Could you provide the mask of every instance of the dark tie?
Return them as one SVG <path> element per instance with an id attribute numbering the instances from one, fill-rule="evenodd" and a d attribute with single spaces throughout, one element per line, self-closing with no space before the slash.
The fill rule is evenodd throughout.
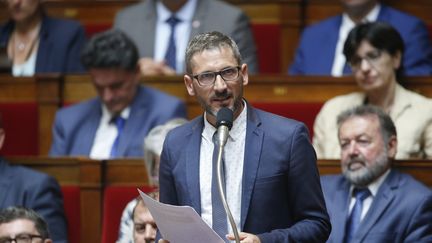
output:
<path id="1" fill-rule="evenodd" d="M 227 216 L 223 206 L 223 204 L 219 193 L 217 181 L 217 161 L 218 147 L 215 134 L 213 137 L 214 149 L 213 153 L 212 168 L 212 185 L 211 189 L 212 201 L 212 228 L 222 239 L 226 241 L 227 227 Z M 225 192 L 224 164 L 223 157 L 222 160 L 222 183 L 224 187 Z"/>
<path id="2" fill-rule="evenodd" d="M 110 158 L 114 158 L 118 157 L 118 149 L 120 137 L 126 120 L 120 116 L 116 116 L 111 120 L 116 126 L 118 133 L 115 139 L 110 152 Z"/>
<path id="3" fill-rule="evenodd" d="M 175 34 L 175 29 L 176 25 L 181 21 L 178 18 L 173 15 L 169 18 L 168 18 L 166 22 L 170 25 L 171 29 L 171 33 L 169 39 L 168 47 L 165 56 L 165 60 L 167 64 L 175 70 L 176 68 L 176 53 Z"/>
<path id="4" fill-rule="evenodd" d="M 367 188 L 355 188 L 353 191 L 353 195 L 356 199 L 354 206 L 349 217 L 347 221 L 346 227 L 345 242 L 350 242 L 352 238 L 358 229 L 361 219 L 361 215 L 363 207 L 363 201 L 372 194 L 370 192 Z"/>
<path id="5" fill-rule="evenodd" d="M 345 64 L 343 70 L 343 74 L 344 76 L 352 73 L 350 65 L 349 66 L 348 62 L 345 62 Z"/>

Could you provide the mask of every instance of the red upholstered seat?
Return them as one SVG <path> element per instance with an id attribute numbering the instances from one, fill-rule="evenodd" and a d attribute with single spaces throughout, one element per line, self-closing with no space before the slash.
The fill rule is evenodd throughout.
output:
<path id="1" fill-rule="evenodd" d="M 308 128 L 310 133 L 311 139 L 313 135 L 313 127 L 314 121 L 316 116 L 320 110 L 323 104 L 321 103 L 252 103 L 253 106 L 260 109 L 276 114 L 303 122 Z"/>
<path id="2" fill-rule="evenodd" d="M 64 204 L 64 208 L 67 220 L 68 226 L 68 239 L 70 243 L 80 243 L 80 237 L 81 233 L 80 228 L 81 217 L 80 212 L 80 190 L 78 186 L 62 186 L 61 188 L 63 196 Z"/>
<path id="3" fill-rule="evenodd" d="M 281 73 L 281 63 L 280 59 L 281 51 L 281 28 L 280 24 L 268 24 L 254 23 L 252 25 L 252 29 L 257 48 L 258 61 L 260 73 L 266 74 L 271 73 Z"/>
<path id="4" fill-rule="evenodd" d="M 102 234 L 102 243 L 113 243 L 117 240 L 118 236 L 119 226 L 122 213 L 125 207 L 132 199 L 136 198 L 139 194 L 136 187 L 126 186 L 107 186 L 104 191 L 103 207 Z M 140 189 L 144 192 L 150 192 L 155 190 L 154 187 L 141 187 Z"/>
<path id="5" fill-rule="evenodd" d="M 4 145 L 1 151 L 1 155 L 6 156 L 38 155 L 38 111 L 36 103 L 0 103 L 0 112 L 2 115 L 3 125 L 6 135 Z"/>
<path id="6" fill-rule="evenodd" d="M 87 25 L 83 28 L 85 28 L 86 36 L 89 38 L 91 38 L 94 34 L 105 31 L 111 28 L 111 26 L 110 24 L 106 24 L 102 23 L 103 24 L 95 24 Z"/>

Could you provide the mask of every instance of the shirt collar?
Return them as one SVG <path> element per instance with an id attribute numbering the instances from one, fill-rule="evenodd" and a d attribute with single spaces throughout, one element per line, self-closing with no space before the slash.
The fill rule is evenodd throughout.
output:
<path id="1" fill-rule="evenodd" d="M 109 123 L 113 117 L 114 115 L 110 112 L 109 111 L 107 107 L 103 103 L 102 108 L 102 117 L 101 119 L 105 121 L 103 122 Z M 122 110 L 122 112 L 120 114 L 121 117 L 126 120 L 129 118 L 130 112 L 130 108 L 129 106 Z"/>
<path id="2" fill-rule="evenodd" d="M 188 0 L 177 12 L 173 13 L 160 1 L 157 1 L 156 6 L 157 14 L 158 18 L 157 16 L 159 22 L 166 22 L 167 19 L 174 13 L 176 17 L 182 21 L 187 22 L 193 21 L 192 20 L 196 8 L 197 2 L 197 0 Z"/>
<path id="3" fill-rule="evenodd" d="M 242 111 L 238 117 L 234 120 L 233 125 L 230 131 L 228 139 L 234 141 L 236 141 L 246 129 L 247 113 L 247 104 L 243 99 L 242 103 L 243 101 L 244 106 Z M 208 122 L 206 118 L 207 114 L 205 111 L 203 118 L 204 118 L 204 128 L 202 134 L 203 138 L 211 142 L 213 136 L 216 131 L 216 128 Z"/>
<path id="4" fill-rule="evenodd" d="M 363 22 L 375 22 L 377 19 L 381 8 L 381 4 L 377 4 L 365 17 L 362 21 Z M 342 26 L 350 30 L 355 26 L 355 24 L 349 17 L 346 13 L 343 13 L 342 18 L 342 22 L 341 26 Z"/>

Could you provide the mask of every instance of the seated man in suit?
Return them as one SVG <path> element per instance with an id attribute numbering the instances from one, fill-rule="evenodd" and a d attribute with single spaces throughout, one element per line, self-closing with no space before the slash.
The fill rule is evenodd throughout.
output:
<path id="1" fill-rule="evenodd" d="M 343 112 L 338 117 L 338 128 L 341 151 L 341 161 L 342 175 L 331 175 L 322 177 L 322 186 L 333 229 L 328 242 L 366 242 L 370 243 L 391 242 L 432 242 L 432 191 L 410 176 L 391 168 L 391 164 L 397 151 L 397 138 L 396 129 L 390 117 L 376 106 L 359 106 Z"/>
<path id="2" fill-rule="evenodd" d="M 47 243 L 51 243 L 54 241 L 50 239 L 50 233 L 47 224 L 41 216 L 31 209 L 27 208 L 19 207 L 9 207 L 0 211 L 0 243 L 10 243 L 13 241 L 17 243 L 29 243 L 34 242 Z"/>
<path id="3" fill-rule="evenodd" d="M 406 75 L 412 76 L 419 75 L 428 75 L 432 74 L 432 48 L 427 27 L 420 19 L 379 3 L 379 0 L 341 0 L 342 6 L 344 10 L 343 14 L 330 18 L 308 27 L 304 30 L 297 49 L 294 60 L 289 69 L 289 74 L 296 75 L 324 75 L 341 76 L 352 72 L 346 62 L 343 52 L 344 43 L 349 32 L 356 25 L 363 22 L 373 22 L 375 21 L 386 22 L 395 27 L 402 37 L 406 48 L 404 53 L 403 66 Z"/>
<path id="4" fill-rule="evenodd" d="M 94 36 L 85 47 L 81 56 L 82 61 L 92 77 L 92 81 L 99 97 L 64 108 L 57 112 L 53 129 L 53 141 L 50 152 L 50 156 L 75 156 L 80 155 L 100 159 L 119 157 L 143 157 L 143 141 L 148 132 L 154 127 L 176 117 L 186 117 L 186 108 L 183 102 L 176 98 L 157 90 L 140 85 L 140 74 L 138 64 L 138 52 L 136 47 L 130 39 L 119 30 L 110 30 Z"/>
<path id="5" fill-rule="evenodd" d="M 33 209 L 41 215 L 47 223 L 51 235 L 54 242 L 67 242 L 67 227 L 66 218 L 64 212 L 62 194 L 59 185 L 55 179 L 43 173 L 32 170 L 21 166 L 9 165 L 6 160 L 0 157 L 0 209 L 15 206 L 21 206 Z M 1 115 L 0 117 L 0 150 L 3 145 L 5 134 L 2 126 Z"/>
<path id="6" fill-rule="evenodd" d="M 140 59 L 141 72 L 145 75 L 155 75 L 184 74 L 184 55 L 188 40 L 199 33 L 211 31 L 220 31 L 232 37 L 238 44 L 241 52 L 246 63 L 248 64 L 250 73 L 258 73 L 258 64 L 255 45 L 248 17 L 245 14 L 241 9 L 219 0 L 147 0 L 128 7 L 117 14 L 114 22 L 114 26 L 124 31 L 136 44 L 139 50 L 141 61 Z"/>

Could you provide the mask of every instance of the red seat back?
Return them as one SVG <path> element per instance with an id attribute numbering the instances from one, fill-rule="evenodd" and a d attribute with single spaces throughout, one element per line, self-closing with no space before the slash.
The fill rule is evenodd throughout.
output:
<path id="1" fill-rule="evenodd" d="M 39 124 L 38 119 L 38 109 L 36 103 L 0 103 L 0 112 L 2 116 L 3 125 L 6 135 L 4 145 L 0 153 L 4 156 L 23 156 L 38 155 L 38 128 Z"/>
<path id="2" fill-rule="evenodd" d="M 252 29 L 257 48 L 258 61 L 260 73 L 266 74 L 271 73 L 281 73 L 281 35 L 281 28 L 280 24 L 270 24 L 254 23 L 252 25 Z"/>
<path id="3" fill-rule="evenodd" d="M 266 103 L 253 103 L 252 105 L 257 108 L 276 114 L 282 116 L 300 121 L 306 125 L 309 130 L 312 139 L 313 133 L 313 126 L 316 116 L 319 112 L 323 104 L 324 103 Z"/>
<path id="4" fill-rule="evenodd" d="M 80 227 L 81 218 L 80 217 L 80 190 L 78 186 L 62 186 L 61 188 L 63 196 L 64 204 L 64 208 L 67 220 L 68 226 L 68 241 L 71 243 L 79 243 L 81 234 Z"/>
<path id="5" fill-rule="evenodd" d="M 113 243 L 118 239 L 119 226 L 122 213 L 125 207 L 132 199 L 136 198 L 139 194 L 136 187 L 128 186 L 107 186 L 104 191 L 103 209 L 102 232 L 102 243 Z M 141 187 L 140 189 L 144 192 L 149 192 L 154 191 L 154 187 Z"/>

